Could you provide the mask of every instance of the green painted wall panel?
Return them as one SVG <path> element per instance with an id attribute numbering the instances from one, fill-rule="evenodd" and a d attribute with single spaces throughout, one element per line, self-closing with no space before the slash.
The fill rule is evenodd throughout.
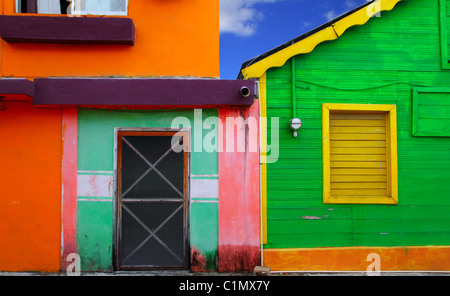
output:
<path id="1" fill-rule="evenodd" d="M 194 121 L 194 110 L 181 110 L 177 111 L 171 110 L 159 111 L 144 111 L 134 112 L 118 111 L 98 110 L 80 109 L 79 114 L 79 129 L 81 136 L 79 137 L 78 166 L 78 170 L 87 170 L 91 171 L 100 170 L 113 170 L 113 149 L 104 149 L 106 143 L 111 146 L 114 140 L 113 127 L 170 127 L 173 119 L 177 117 L 185 117 L 191 120 L 191 135 L 193 136 L 196 131 Z M 217 155 L 213 153 L 192 152 L 191 157 L 191 173 L 200 175 L 205 174 L 212 174 L 218 172 L 218 162 Z M 216 109 L 203 109 L 201 114 L 203 120 L 209 117 L 219 117 Z M 205 129 L 202 133 L 203 138 L 211 131 Z M 191 151 L 197 151 L 195 145 Z"/>
<path id="2" fill-rule="evenodd" d="M 450 138 L 416 137 L 412 136 L 412 100 L 414 88 L 441 87 L 450 85 L 450 71 L 442 70 L 441 63 L 438 0 L 411 0 L 399 2 L 392 11 L 381 13 L 381 18 L 374 17 L 365 25 L 352 27 L 336 40 L 319 44 L 312 53 L 296 56 L 295 88 L 297 115 L 304 122 L 295 139 L 287 125 L 292 116 L 291 67 L 290 60 L 282 67 L 268 69 L 267 74 L 267 117 L 280 117 L 280 129 L 278 138 L 280 142 L 279 161 L 267 165 L 268 219 L 267 223 L 268 242 L 265 248 L 280 248 L 366 246 L 450 245 L 450 142 Z M 322 103 L 397 104 L 399 205 L 342 205 L 322 204 Z M 267 137 L 271 137 L 269 120 Z"/>
<path id="3" fill-rule="evenodd" d="M 86 201 L 82 202 L 77 202 L 77 251 L 80 256 L 82 270 L 99 271 L 112 271 L 112 263 L 111 261 L 113 249 L 113 233 L 112 206 L 112 202 L 90 202 Z"/>
<path id="4" fill-rule="evenodd" d="M 206 270 L 215 270 L 216 264 L 217 247 L 218 237 L 218 210 L 217 203 L 192 202 L 190 210 L 191 222 L 190 227 L 195 230 L 191 235 L 191 248 L 202 251 L 205 262 L 204 266 Z"/>

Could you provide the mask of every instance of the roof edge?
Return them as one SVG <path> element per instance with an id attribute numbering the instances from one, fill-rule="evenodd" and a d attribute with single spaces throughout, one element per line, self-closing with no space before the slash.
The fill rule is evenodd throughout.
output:
<path id="1" fill-rule="evenodd" d="M 356 25 L 363 25 L 369 21 L 372 17 L 382 11 L 389 11 L 393 9 L 397 3 L 404 0 L 373 0 L 342 15 L 302 35 L 287 42 L 282 45 L 243 63 L 237 79 L 248 79 L 261 77 L 269 68 L 282 66 L 291 58 L 296 55 L 309 53 L 313 51 L 317 45 L 323 42 L 337 39 L 349 28 Z"/>

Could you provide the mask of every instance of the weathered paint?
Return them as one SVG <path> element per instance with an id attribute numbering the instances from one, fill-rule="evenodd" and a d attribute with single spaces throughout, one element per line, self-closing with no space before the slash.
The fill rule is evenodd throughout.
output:
<path id="1" fill-rule="evenodd" d="M 124 45 L 73 45 L 51 44 L 18 44 L 2 42 L 3 61 L 1 66 L 3 75 L 13 77 L 57 77 L 130 76 L 135 77 L 164 76 L 219 77 L 219 1 L 203 0 L 160 1 L 134 0 L 129 2 L 127 18 L 132 19 L 136 32 L 136 41 L 134 46 Z M 15 15 L 15 1 L 1 0 L 0 5 L 3 9 L 3 15 Z"/>
<path id="2" fill-rule="evenodd" d="M 261 265 L 260 247 L 253 245 L 219 245 L 219 263 L 218 270 L 221 272 L 237 272 L 235 273 L 253 271 L 255 267 Z"/>
<path id="3" fill-rule="evenodd" d="M 218 211 L 219 193 L 218 189 L 219 181 L 219 175 L 215 174 L 203 174 L 201 175 L 191 175 L 190 186 L 190 218 L 191 216 L 190 227 L 196 231 L 191 232 L 191 270 L 195 272 L 213 271 L 216 270 L 218 238 Z"/>
<path id="4" fill-rule="evenodd" d="M 84 197 L 113 197 L 113 177 L 111 171 L 111 175 L 107 175 L 101 174 L 99 175 L 94 172 L 91 174 L 82 174 L 78 175 L 77 179 L 78 184 L 77 191 L 77 196 Z"/>
<path id="5" fill-rule="evenodd" d="M 218 182 L 218 177 L 214 179 L 200 179 L 200 177 L 196 177 L 198 178 L 192 178 L 190 184 L 191 192 L 190 194 L 191 198 L 214 198 L 218 199 Z"/>
<path id="6" fill-rule="evenodd" d="M 259 102 L 257 101 L 249 108 L 243 109 L 239 108 L 219 109 L 219 118 L 224 124 L 228 118 L 234 119 L 240 117 L 245 119 L 254 117 L 256 124 L 251 131 L 250 125 L 243 127 L 238 126 L 236 130 L 243 128 L 245 140 L 245 152 L 229 152 L 227 143 L 231 141 L 237 146 L 239 133 L 226 133 L 230 127 L 225 124 L 223 130 L 219 133 L 220 145 L 225 148 L 219 155 L 219 251 L 218 255 L 219 261 L 218 270 L 222 272 L 235 272 L 252 270 L 260 261 L 259 245 L 260 241 L 260 219 L 259 156 L 258 128 Z M 256 141 L 258 145 L 252 146 L 251 141 Z M 257 147 L 252 151 L 249 147 Z M 235 151 L 239 151 L 236 146 Z"/>
<path id="7" fill-rule="evenodd" d="M 218 205 L 217 200 L 203 200 L 202 202 L 191 200 L 190 207 L 190 226 L 191 232 L 190 236 L 191 252 L 191 270 L 196 272 L 211 271 L 215 271 L 217 268 L 217 264 L 218 232 L 219 234 L 218 223 Z"/>
<path id="8" fill-rule="evenodd" d="M 304 123 L 296 138 L 286 126 L 292 115 L 291 88 L 291 66 L 289 62 L 281 68 L 272 68 L 267 71 L 267 117 L 279 117 L 286 127 L 280 129 L 280 157 L 277 163 L 267 164 L 267 243 L 264 247 L 264 265 L 274 264 L 281 269 L 288 266 L 293 269 L 304 270 L 306 262 L 310 262 L 307 268 L 314 267 L 315 261 L 324 271 L 333 268 L 333 260 L 325 261 L 318 252 L 323 248 L 335 248 L 336 254 L 342 253 L 348 261 L 347 269 L 360 268 L 345 253 L 343 247 L 357 248 L 363 246 L 370 248 L 389 247 L 400 250 L 405 246 L 422 250 L 421 246 L 437 246 L 425 255 L 431 264 L 408 262 L 418 270 L 448 269 L 450 263 L 446 247 L 450 245 L 450 210 L 448 182 L 450 182 L 448 154 L 450 142 L 448 137 L 413 137 L 412 120 L 413 112 L 412 107 L 413 89 L 420 86 L 433 89 L 448 84 L 450 73 L 441 69 L 439 18 L 439 1 L 400 1 L 392 11 L 383 11 L 380 18 L 374 17 L 363 26 L 351 27 L 335 41 L 318 45 L 312 53 L 294 56 L 296 67 L 295 82 L 297 102 L 296 114 Z M 322 120 L 321 107 L 323 103 L 348 104 L 382 104 L 397 105 L 398 191 L 398 205 L 323 204 L 322 167 Z M 279 257 L 265 258 L 272 250 L 300 252 L 303 263 L 281 252 Z M 394 268 L 404 269 L 407 265 L 389 256 L 382 261 Z M 441 259 L 436 268 L 432 266 Z"/>
<path id="9" fill-rule="evenodd" d="M 374 270 L 368 266 L 374 261 L 369 257 L 370 253 L 379 255 L 380 271 L 418 271 L 422 270 L 431 271 L 449 271 L 450 267 L 448 263 L 450 259 L 450 247 L 446 246 L 403 246 L 401 247 L 346 247 L 330 248 L 268 249 L 264 250 L 264 261 L 266 266 L 270 266 L 272 271 L 361 271 Z"/>
<path id="10" fill-rule="evenodd" d="M 195 247 L 191 247 L 191 261 L 190 270 L 194 272 L 199 272 L 214 271 L 216 267 L 217 253 L 216 251 L 210 252 L 204 253 L 206 252 L 199 252 Z"/>
<path id="11" fill-rule="evenodd" d="M 29 102 L 3 101 L 6 109 L 0 112 L 0 134 L 2 138 L 0 161 L 2 168 L 0 175 L 2 182 L 0 189 L 0 214 L 4 222 L 0 224 L 0 271 L 39 271 L 56 272 L 60 270 L 61 265 L 61 165 L 62 149 L 61 140 L 62 130 L 61 126 L 62 118 L 60 109 L 39 109 L 32 107 Z"/>
<path id="12" fill-rule="evenodd" d="M 67 261 L 67 256 L 72 253 L 76 253 L 76 234 L 77 190 L 77 149 L 78 127 L 78 108 L 63 108 L 62 113 L 62 202 L 62 221 L 61 262 L 61 269 L 62 271 L 66 270 L 68 265 L 72 263 Z"/>
<path id="13" fill-rule="evenodd" d="M 191 256 L 190 269 L 195 272 L 202 272 L 206 270 L 206 260 L 204 255 L 193 247 L 191 245 Z"/>
<path id="14" fill-rule="evenodd" d="M 81 264 L 82 270 L 100 270 L 107 271 L 113 269 L 113 195 L 110 195 L 110 181 L 113 176 L 114 144 L 114 127 L 130 127 L 134 128 L 145 127 L 171 127 L 172 120 L 179 116 L 187 118 L 191 127 L 191 140 L 192 144 L 190 158 L 191 189 L 190 216 L 190 240 L 192 257 L 191 261 L 200 262 L 194 267 L 198 270 L 216 270 L 216 256 L 218 245 L 218 195 L 217 191 L 218 165 L 218 157 L 217 152 L 197 152 L 202 144 L 194 141 L 196 133 L 201 129 L 200 137 L 201 143 L 210 132 L 217 133 L 203 127 L 203 120 L 210 117 L 217 123 L 217 109 L 201 109 L 202 117 L 196 116 L 194 110 L 144 110 L 136 111 L 79 109 L 78 165 L 79 195 L 83 192 L 84 196 L 78 196 L 77 241 L 78 251 L 81 257 Z M 196 188 L 204 184 L 209 184 L 208 188 Z M 91 223 L 93 216 L 97 217 L 95 223 Z M 203 262 L 200 258 L 206 258 Z"/>

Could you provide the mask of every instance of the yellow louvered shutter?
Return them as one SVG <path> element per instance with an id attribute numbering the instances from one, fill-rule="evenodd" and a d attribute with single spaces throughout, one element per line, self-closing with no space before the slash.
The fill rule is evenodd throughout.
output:
<path id="1" fill-rule="evenodd" d="M 323 175 L 323 203 L 343 203 L 398 204 L 397 145 L 396 105 L 360 104 L 345 104 L 323 103 L 322 107 Z"/>
<path id="2" fill-rule="evenodd" d="M 330 113 L 330 190 L 331 196 L 387 196 L 386 145 L 386 113 Z"/>

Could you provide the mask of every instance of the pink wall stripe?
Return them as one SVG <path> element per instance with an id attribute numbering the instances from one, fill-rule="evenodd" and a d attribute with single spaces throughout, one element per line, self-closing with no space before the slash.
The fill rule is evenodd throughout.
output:
<path id="1" fill-rule="evenodd" d="M 61 270 L 66 272 L 67 266 L 72 262 L 67 262 L 67 255 L 71 253 L 76 253 L 76 227 L 77 205 L 77 148 L 78 126 L 78 108 L 63 108 L 62 117 L 62 171 L 62 218 L 61 263 Z"/>
<path id="2" fill-rule="evenodd" d="M 249 147 L 259 147 L 258 143 L 249 143 L 249 141 L 259 141 L 259 131 L 250 131 L 246 127 L 245 132 L 246 152 L 229 152 L 225 151 L 219 153 L 219 248 L 218 252 L 219 262 L 218 267 L 219 271 L 239 272 L 252 270 L 256 266 L 260 264 L 260 200 L 259 151 L 249 151 Z M 259 103 L 257 99 L 250 108 L 242 107 L 236 107 L 219 109 L 219 119 L 225 123 L 228 117 L 235 118 L 241 116 L 245 118 L 254 117 L 259 123 Z M 225 124 L 222 133 L 219 137 L 221 147 L 226 147 L 226 141 L 234 140 L 237 144 L 237 132 L 233 139 L 228 138 Z M 248 133 L 256 133 L 256 138 Z"/>

